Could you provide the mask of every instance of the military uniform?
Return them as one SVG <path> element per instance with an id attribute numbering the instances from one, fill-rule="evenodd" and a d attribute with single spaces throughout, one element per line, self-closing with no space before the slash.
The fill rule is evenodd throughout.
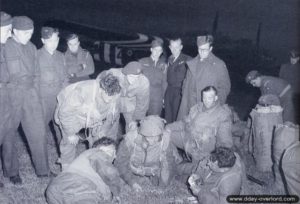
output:
<path id="1" fill-rule="evenodd" d="M 39 79 L 38 73 L 39 74 L 37 66 L 37 51 L 35 46 L 30 41 L 25 45 L 20 44 L 13 39 L 9 39 L 6 44 L 5 54 L 9 75 L 9 82 L 7 85 L 9 91 L 9 95 L 13 108 L 12 120 L 13 128 L 7 137 L 9 141 L 5 141 L 3 148 L 5 154 L 3 155 L 4 159 L 5 174 L 10 177 L 18 175 L 19 166 L 17 154 L 14 147 L 17 134 L 17 129 L 21 121 L 21 123 L 30 148 L 33 161 L 37 175 L 47 175 L 49 172 L 48 159 L 46 141 L 46 131 L 42 106 L 37 87 L 39 86 L 38 78 Z"/>
<path id="2" fill-rule="evenodd" d="M 300 187 L 299 189 L 300 183 L 300 164 L 299 160 L 300 148 L 300 142 L 298 141 L 288 147 L 284 152 L 284 153 L 282 157 L 281 166 L 286 183 L 287 190 L 289 195 L 300 195 Z M 296 202 L 300 204 L 300 201 Z"/>
<path id="3" fill-rule="evenodd" d="M 112 164 L 112 159 L 101 150 L 97 148 L 92 148 L 81 153 L 71 164 L 68 168 L 50 182 L 46 191 L 46 199 L 49 204 L 58 204 L 62 203 L 71 204 L 94 203 L 101 203 L 111 200 L 112 196 L 118 196 L 121 188 L 124 183 L 121 179 L 117 170 Z"/>
<path id="4" fill-rule="evenodd" d="M 71 81 L 72 83 L 84 80 L 86 80 L 90 79 L 89 75 L 93 74 L 95 70 L 93 59 L 88 50 L 83 49 L 79 46 L 77 53 L 72 53 L 69 49 L 65 52 L 65 56 L 67 68 L 68 70 L 68 74 L 72 76 Z"/>
<path id="5" fill-rule="evenodd" d="M 230 92 L 231 84 L 229 76 L 228 71 L 225 64 L 222 60 L 218 58 L 212 53 L 210 53 L 209 56 L 201 61 L 199 55 L 193 59 L 187 62 L 188 67 L 187 74 L 183 87 L 182 99 L 178 113 L 177 120 L 183 119 L 189 112 L 190 108 L 201 101 L 201 92 L 205 87 L 210 86 L 214 86 L 218 90 L 218 94 L 219 98 L 221 104 L 225 104 L 227 97 Z"/>
<path id="6" fill-rule="evenodd" d="M 139 77 L 139 79 L 136 84 L 131 84 L 127 81 L 126 77 L 127 76 L 122 73 L 123 68 L 119 69 L 112 69 L 108 70 L 109 73 L 110 71 L 113 75 L 118 77 L 122 88 L 122 94 L 120 100 L 120 107 L 119 109 L 121 113 L 122 113 L 124 117 L 126 122 L 126 126 L 128 126 L 130 122 L 143 119 L 145 117 L 149 107 L 149 103 L 150 87 L 149 81 L 142 73 Z"/>
<path id="7" fill-rule="evenodd" d="M 53 118 L 54 118 L 54 114 L 57 101 L 56 100 L 57 95 L 63 87 L 67 85 L 68 80 L 64 57 L 62 53 L 56 50 L 52 56 L 44 47 L 39 49 L 37 53 L 38 64 L 39 70 L 39 78 L 40 84 L 39 88 L 45 119 L 46 127 Z M 59 141 L 62 138 L 58 138 Z M 59 134 L 58 132 L 55 134 Z"/>
<path id="8" fill-rule="evenodd" d="M 121 176 L 125 182 L 131 186 L 135 183 L 139 183 L 140 177 L 149 177 L 154 184 L 157 185 L 164 186 L 168 185 L 172 178 L 175 174 L 175 167 L 176 157 L 173 156 L 177 151 L 170 141 L 169 139 L 169 135 L 163 134 L 160 140 L 150 145 L 144 137 L 152 137 L 149 135 L 144 135 L 143 130 L 145 125 L 138 130 L 128 132 L 120 144 L 117 153 L 115 164 L 119 170 Z M 149 133 L 155 136 L 162 132 L 163 127 L 162 125 L 160 131 L 156 131 L 158 128 L 154 121 L 153 123 L 148 123 L 146 129 L 147 127 Z M 158 117 L 156 116 L 147 116 L 150 117 Z"/>
<path id="9" fill-rule="evenodd" d="M 295 110 L 295 114 L 298 120 L 297 122 L 299 123 L 300 121 L 300 79 L 300 65 L 299 61 L 295 64 L 285 64 L 281 66 L 279 74 L 279 77 L 285 80 L 292 86 L 293 90 L 293 99 Z"/>
<path id="10" fill-rule="evenodd" d="M 271 94 L 278 96 L 280 100 L 281 105 L 283 109 L 283 122 L 288 121 L 293 122 L 295 121 L 294 110 L 293 99 L 292 101 L 293 94 L 293 90 L 289 83 L 284 80 L 276 77 L 268 76 L 260 76 L 261 78 L 261 85 L 260 89 L 262 95 Z"/>
<path id="11" fill-rule="evenodd" d="M 199 162 L 201 161 L 213 151 L 217 147 L 223 146 L 231 148 L 233 145 L 233 141 L 231 131 L 232 127 L 231 112 L 227 105 L 221 105 L 218 103 L 213 107 L 209 109 L 205 109 L 202 103 L 200 103 L 192 107 L 188 116 L 183 120 L 172 123 L 167 126 L 171 131 L 171 140 L 174 145 L 179 148 L 184 150 L 191 158 L 192 162 L 182 163 L 178 167 L 180 173 L 189 175 L 196 169 Z"/>
<path id="12" fill-rule="evenodd" d="M 231 167 L 228 171 L 224 172 L 215 172 L 211 170 L 200 175 L 202 181 L 200 185 L 200 191 L 197 196 L 200 203 L 205 204 L 223 204 L 227 196 L 232 195 L 239 195 L 241 191 L 243 179 L 245 175 L 245 171 L 244 166 L 241 159 L 238 154 L 235 153 L 236 157 L 236 161 L 233 167 Z"/>
<path id="13" fill-rule="evenodd" d="M 157 63 L 150 57 L 146 57 L 139 60 L 139 61 L 143 66 L 143 68 L 142 72 L 148 79 L 150 83 L 150 96 L 149 109 L 147 113 L 147 115 L 160 115 L 163 107 L 163 102 L 165 91 L 167 87 L 167 66 L 165 62 L 161 59 L 159 59 Z"/>
<path id="14" fill-rule="evenodd" d="M 66 87 L 58 94 L 57 101 L 58 101 L 55 112 L 55 121 L 60 127 L 63 137 L 60 143 L 60 150 L 61 154 L 60 161 L 64 170 L 75 158 L 76 154 L 76 146 L 70 143 L 68 139 L 69 136 L 77 136 L 77 133 L 83 128 L 93 128 L 93 132 L 94 136 L 103 137 L 103 136 L 114 137 L 108 134 L 117 120 L 119 111 L 117 109 L 117 105 L 120 101 L 114 101 L 107 103 L 103 100 L 101 95 L 104 90 L 100 89 L 98 79 L 96 80 L 92 80 L 77 82 Z"/>
<path id="15" fill-rule="evenodd" d="M 166 119 L 168 123 L 174 122 L 176 120 L 178 111 L 180 105 L 182 92 L 182 85 L 186 75 L 186 62 L 191 59 L 190 57 L 182 53 L 181 53 L 175 60 L 173 55 L 169 57 L 168 62 L 167 78 L 168 86 L 165 95 L 165 119 Z"/>

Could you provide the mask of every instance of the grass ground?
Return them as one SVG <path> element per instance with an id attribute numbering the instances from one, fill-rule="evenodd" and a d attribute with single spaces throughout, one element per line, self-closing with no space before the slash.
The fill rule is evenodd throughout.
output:
<path id="1" fill-rule="evenodd" d="M 0 189 L 0 203 L 3 204 L 9 203 L 10 204 L 42 204 L 46 203 L 44 195 L 45 190 L 50 180 L 49 178 L 37 178 L 34 172 L 26 145 L 20 137 L 16 144 L 19 157 L 20 167 L 20 174 L 23 180 L 23 185 L 14 185 L 10 183 L 8 178 L 2 178 L 2 172 L 0 172 L 1 178 L 5 186 L 4 188 Z M 163 190 L 153 186 L 145 180 L 144 184 L 146 189 L 138 195 L 128 187 L 123 188 L 121 192 L 121 199 L 123 204 L 172 204 L 180 204 L 189 203 L 188 198 L 192 196 L 186 185 L 176 180 L 175 179 L 167 189 Z M 246 165 L 247 173 L 261 180 L 265 181 L 267 185 L 263 187 L 247 180 L 243 185 L 243 190 L 242 194 L 258 195 L 263 194 L 278 195 L 283 193 L 283 189 L 275 189 L 273 185 L 273 178 L 271 174 L 260 173 L 256 171 L 252 157 L 246 151 L 244 143 L 237 142 L 238 149 L 244 159 Z M 58 155 L 55 147 L 49 144 L 48 147 L 50 166 L 51 170 L 55 172 L 59 172 L 59 166 L 55 164 Z M 79 144 L 78 153 L 85 149 L 85 144 Z M 52 143 L 54 142 L 51 138 L 47 142 Z"/>

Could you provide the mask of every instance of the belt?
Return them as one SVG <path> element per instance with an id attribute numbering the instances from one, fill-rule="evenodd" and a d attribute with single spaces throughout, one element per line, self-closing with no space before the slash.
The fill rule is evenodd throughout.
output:
<path id="1" fill-rule="evenodd" d="M 280 98 L 284 96 L 287 92 L 288 91 L 290 90 L 291 86 L 289 83 L 282 91 L 279 95 Z"/>

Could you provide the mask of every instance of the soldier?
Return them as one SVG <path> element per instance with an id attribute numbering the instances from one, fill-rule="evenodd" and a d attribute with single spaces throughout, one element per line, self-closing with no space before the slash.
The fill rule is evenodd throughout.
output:
<path id="1" fill-rule="evenodd" d="M 149 107 L 149 103 L 150 87 L 149 81 L 142 72 L 142 65 L 138 62 L 133 61 L 127 64 L 124 68 L 112 69 L 107 71 L 111 73 L 119 78 L 122 89 L 122 93 L 120 101 L 120 111 L 123 115 L 125 119 L 126 125 L 126 131 L 132 122 L 134 123 L 144 118 Z"/>
<path id="2" fill-rule="evenodd" d="M 174 166 L 175 158 L 173 154 L 175 150 L 174 146 L 169 141 L 169 133 L 164 131 L 164 120 L 157 116 L 152 115 L 146 117 L 141 121 L 139 129 L 133 128 L 125 135 L 124 140 L 120 143 L 115 164 L 119 170 L 120 174 L 124 181 L 137 191 L 141 191 L 142 187 L 140 181 L 140 177 L 148 177 L 154 185 L 159 185 L 163 187 L 168 185 L 174 174 Z"/>
<path id="3" fill-rule="evenodd" d="M 168 123 L 174 122 L 176 120 L 178 111 L 180 105 L 182 92 L 182 87 L 183 81 L 185 78 L 187 68 L 186 67 L 186 62 L 192 58 L 186 55 L 181 52 L 183 47 L 182 42 L 180 38 L 176 38 L 178 39 L 170 40 L 170 44 L 169 47 L 171 51 L 172 55 L 170 56 L 168 60 L 168 64 L 167 79 L 168 85 L 165 96 L 165 118 Z"/>
<path id="4" fill-rule="evenodd" d="M 217 89 L 211 85 L 202 89 L 202 98 L 203 102 L 200 102 L 191 108 L 189 115 L 183 120 L 172 123 L 167 125 L 166 129 L 171 131 L 171 142 L 178 148 L 184 150 L 187 156 L 191 158 L 191 161 L 185 161 L 178 165 L 178 170 L 184 180 L 186 175 L 189 175 L 195 171 L 199 163 L 199 162 L 206 163 L 204 160 L 208 154 L 217 147 L 222 146 L 230 148 L 233 146 L 232 129 L 231 111 L 227 105 L 221 105 L 219 101 Z"/>
<path id="5" fill-rule="evenodd" d="M 293 98 L 294 106 L 296 109 L 295 113 L 298 121 L 297 121 L 299 124 L 300 116 L 300 108 L 299 110 L 300 102 L 300 65 L 299 61 L 300 57 L 299 56 L 299 52 L 295 50 L 292 50 L 290 53 L 290 63 L 285 64 L 281 66 L 279 74 L 279 77 L 287 81 L 292 87 L 294 92 L 293 93 Z"/>
<path id="6" fill-rule="evenodd" d="M 163 52 L 163 42 L 160 40 L 154 40 L 152 41 L 151 50 L 150 48 L 151 53 L 150 57 L 143 58 L 138 61 L 143 65 L 143 69 L 142 73 L 147 77 L 150 83 L 150 98 L 149 109 L 147 113 L 147 115 L 160 115 L 163 107 L 163 102 L 165 91 L 167 87 L 167 66 L 163 59 L 159 58 Z"/>
<path id="7" fill-rule="evenodd" d="M 59 31 L 51 27 L 42 27 L 41 32 L 41 39 L 44 46 L 40 49 L 39 49 L 37 54 L 39 73 L 39 78 L 40 84 L 39 89 L 39 93 L 41 97 L 45 120 L 46 128 L 53 119 L 56 105 L 56 97 L 60 90 L 67 85 L 68 81 L 67 74 L 67 70 L 65 64 L 64 55 L 56 49 L 59 42 Z M 58 143 L 61 141 L 61 136 L 58 129 L 56 132 Z M 48 130 L 48 136 L 52 135 L 51 134 L 50 127 Z"/>
<path id="8" fill-rule="evenodd" d="M 0 145 L 1 147 L 4 137 L 7 135 L 9 128 L 10 123 L 8 123 L 9 120 L 11 116 L 10 116 L 12 112 L 11 102 L 9 101 L 8 90 L 6 86 L 6 85 L 9 81 L 9 79 L 7 67 L 4 54 L 5 44 L 8 38 L 11 37 L 12 23 L 12 17 L 8 14 L 2 11 L 0 13 L 1 16 L 0 21 L 0 29 L 1 33 L 0 38 L 1 42 L 0 47 L 1 52 L 0 55 L 0 109 L 1 118 L 0 123 Z M 4 186 L 2 182 L 0 182 L 0 187 Z"/>
<path id="9" fill-rule="evenodd" d="M 58 204 L 62 203 L 69 204 L 94 203 L 101 203 L 112 200 L 115 201 L 120 201 L 118 196 L 124 182 L 120 177 L 117 169 L 112 164 L 116 154 L 116 144 L 112 139 L 104 137 L 95 142 L 92 148 L 85 151 L 76 158 L 65 171 L 60 174 L 50 182 L 46 190 L 46 199 L 49 204 Z"/>
<path id="10" fill-rule="evenodd" d="M 260 88 L 261 94 L 262 95 L 271 94 L 275 95 L 280 99 L 280 103 L 283 109 L 283 122 L 288 121 L 293 122 L 295 121 L 294 112 L 294 107 L 292 99 L 293 94 L 293 90 L 290 84 L 286 81 L 282 79 L 276 77 L 268 76 L 261 75 L 258 71 L 254 70 L 252 70 L 247 74 L 246 79 L 246 83 L 250 83 L 253 87 L 257 87 Z"/>
<path id="11" fill-rule="evenodd" d="M 187 74 L 183 87 L 182 99 L 177 118 L 177 120 L 183 119 L 189 112 L 190 108 L 201 101 L 201 92 L 205 87 L 210 86 L 214 86 L 218 90 L 219 100 L 222 105 L 226 103 L 227 96 L 230 92 L 231 84 L 229 76 L 228 71 L 224 62 L 212 53 L 212 48 L 213 38 L 210 34 L 205 36 L 198 36 L 197 41 L 198 51 L 199 55 L 194 58 L 194 59 L 187 62 L 188 67 Z"/>
<path id="12" fill-rule="evenodd" d="M 65 53 L 66 62 L 68 70 L 68 73 L 71 77 L 71 81 L 72 83 L 84 80 L 86 80 L 90 79 L 89 75 L 93 74 L 95 70 L 94 65 L 93 59 L 89 51 L 81 48 L 79 38 L 77 34 L 71 34 L 66 38 L 67 42 L 68 48 L 66 52 Z"/>
<path id="13" fill-rule="evenodd" d="M 29 18 L 25 16 L 18 16 L 13 18 L 13 37 L 7 41 L 5 51 L 9 76 L 9 83 L 7 86 L 9 91 L 9 95 L 14 111 L 12 115 L 12 119 L 13 127 L 3 144 L 4 158 L 4 172 L 6 176 L 10 177 L 11 182 L 15 184 L 23 183 L 19 175 L 19 166 L 17 153 L 14 146 L 18 131 L 17 130 L 21 122 L 31 153 L 37 176 L 39 177 L 52 176 L 49 170 L 46 140 L 46 130 L 42 106 L 38 91 L 39 83 L 39 73 L 37 65 L 37 51 L 35 45 L 30 42 L 34 28 L 33 21 Z"/>
<path id="14" fill-rule="evenodd" d="M 228 203 L 226 200 L 227 196 L 232 195 L 239 195 L 241 190 L 243 179 L 245 175 L 245 169 L 243 164 L 238 154 L 233 152 L 230 148 L 222 147 L 218 147 L 211 153 L 207 165 L 209 169 L 205 171 L 202 171 L 196 174 L 191 175 L 188 181 L 191 189 L 194 195 L 197 196 L 199 203 L 204 204 L 223 204 Z"/>
<path id="15" fill-rule="evenodd" d="M 109 73 L 107 74 L 104 73 L 99 75 L 96 80 L 90 80 L 78 82 L 70 85 L 65 88 L 58 94 L 57 99 L 58 103 L 55 112 L 55 121 L 59 126 L 62 133 L 62 139 L 59 146 L 61 154 L 59 161 L 61 164 L 62 170 L 65 170 L 75 158 L 76 154 L 76 146 L 80 138 L 78 132 L 83 128 L 89 128 L 93 129 L 92 134 L 100 138 L 100 137 L 107 136 L 107 133 L 112 127 L 118 117 L 117 105 L 119 100 L 121 89 L 118 78 Z"/>

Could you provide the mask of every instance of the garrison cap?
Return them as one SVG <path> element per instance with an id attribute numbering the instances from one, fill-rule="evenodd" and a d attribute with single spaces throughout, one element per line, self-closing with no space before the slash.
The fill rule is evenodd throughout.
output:
<path id="1" fill-rule="evenodd" d="M 256 70 L 251 70 L 253 71 L 250 71 L 247 75 L 245 79 L 246 83 L 250 83 L 251 80 L 256 79 L 259 75 L 260 77 L 260 73 Z"/>
<path id="2" fill-rule="evenodd" d="M 13 29 L 22 30 L 29 30 L 34 29 L 34 24 L 33 22 L 29 17 L 25 16 L 17 16 L 13 17 L 13 20 L 12 25 Z"/>
<path id="3" fill-rule="evenodd" d="M 122 69 L 122 73 L 126 75 L 130 75 L 130 74 L 134 75 L 138 75 L 140 74 L 142 70 L 142 66 L 141 63 L 140 63 L 136 61 L 132 61 L 134 62 L 130 62 Z"/>
<path id="4" fill-rule="evenodd" d="M 1 27 L 6 26 L 12 24 L 12 17 L 8 14 L 5 12 L 1 11 L 0 21 L 0 25 Z"/>
<path id="5" fill-rule="evenodd" d="M 165 120 L 161 118 L 157 115 L 151 115 L 146 117 L 141 121 L 140 126 L 140 130 L 139 132 L 143 135 L 147 137 L 152 137 L 157 136 L 163 133 L 165 124 Z"/>
<path id="6" fill-rule="evenodd" d="M 279 98 L 275 95 L 271 94 L 265 94 L 267 95 L 263 95 L 259 98 L 258 103 L 261 105 L 271 105 L 280 106 L 280 102 Z"/>
<path id="7" fill-rule="evenodd" d="M 66 38 L 66 40 L 67 42 L 76 38 L 80 38 L 79 37 L 77 34 L 73 33 L 69 34 Z"/>
<path id="8" fill-rule="evenodd" d="M 211 44 L 213 43 L 213 36 L 211 35 L 206 35 L 202 36 L 198 36 L 197 39 L 197 46 L 201 46 L 208 43 Z"/>
<path id="9" fill-rule="evenodd" d="M 51 38 L 51 36 L 55 33 L 59 33 L 58 29 L 50 27 L 42 27 L 41 32 L 41 36 L 43 39 L 47 39 Z"/>
<path id="10" fill-rule="evenodd" d="M 151 48 L 159 47 L 163 47 L 163 41 L 160 39 L 156 39 L 152 41 L 151 44 Z"/>

